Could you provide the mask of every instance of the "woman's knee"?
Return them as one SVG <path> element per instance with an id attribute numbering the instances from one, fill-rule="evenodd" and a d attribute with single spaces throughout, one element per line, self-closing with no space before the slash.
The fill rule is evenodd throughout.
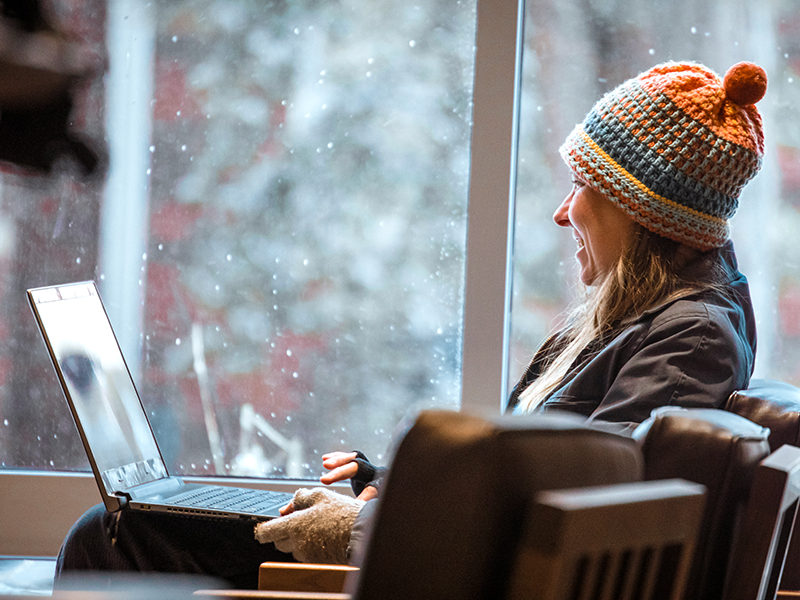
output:
<path id="1" fill-rule="evenodd" d="M 66 570 L 82 570 L 102 568 L 104 557 L 104 551 L 111 543 L 106 524 L 108 515 L 103 504 L 98 504 L 87 511 L 73 524 L 61 546 L 57 562 L 57 574 Z"/>

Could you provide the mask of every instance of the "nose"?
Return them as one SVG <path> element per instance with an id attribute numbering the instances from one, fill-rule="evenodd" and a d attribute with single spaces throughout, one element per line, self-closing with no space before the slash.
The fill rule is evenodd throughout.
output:
<path id="1" fill-rule="evenodd" d="M 571 225 L 568 214 L 574 190 L 573 189 L 565 198 L 555 212 L 553 216 L 553 219 L 556 224 L 563 227 L 568 227 Z"/>

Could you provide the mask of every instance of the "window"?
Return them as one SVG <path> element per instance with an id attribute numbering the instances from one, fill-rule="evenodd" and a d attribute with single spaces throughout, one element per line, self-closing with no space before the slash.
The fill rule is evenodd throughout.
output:
<path id="1" fill-rule="evenodd" d="M 399 419 L 422 405 L 499 411 L 504 298 L 508 184 L 513 94 L 508 93 L 517 15 L 515 3 L 469 0 L 287 2 L 244 0 L 162 0 L 146 5 L 128 0 L 49 0 L 49 16 L 110 68 L 79 87 L 74 127 L 107 144 L 111 166 L 104 180 L 83 180 L 70 163 L 59 163 L 50 177 L 26 177 L 6 168 L 0 180 L 0 325 L 0 463 L 4 468 L 83 469 L 87 464 L 23 297 L 26 287 L 80 279 L 97 279 L 170 466 L 184 474 L 316 475 L 319 452 L 359 446 L 379 461 Z M 677 12 L 656 0 L 527 1 L 525 21 L 516 194 L 513 303 L 507 382 L 512 385 L 571 298 L 573 241 L 551 223 L 551 214 L 567 190 L 568 177 L 556 150 L 568 132 L 604 91 L 661 60 L 697 59 L 721 72 L 742 58 L 759 62 L 770 74 L 769 93 L 760 104 L 769 146 L 762 173 L 748 186 L 732 226 L 742 269 L 750 278 L 759 324 L 758 374 L 798 383 L 800 271 L 793 258 L 798 199 L 800 10 L 789 0 L 766 4 L 698 2 Z"/>
<path id="2" fill-rule="evenodd" d="M 49 177 L 32 177 L 7 171 L 2 178 L 3 323 L 0 461 L 5 468 L 86 469 L 87 462 L 25 301 L 25 288 L 84 279 L 96 279 L 167 462 L 175 474 L 317 477 L 322 452 L 358 447 L 380 462 L 398 421 L 421 406 L 458 407 L 460 396 L 460 363 L 476 9 L 476 0 L 286 2 L 253 0 L 163 0 L 155 2 L 51 0 L 50 17 L 109 66 L 80 88 L 75 125 L 96 140 L 106 139 L 110 165 L 104 180 L 82 180 L 71 163 L 59 163 Z"/>
<path id="3" fill-rule="evenodd" d="M 797 198 L 800 191 L 800 6 L 789 0 L 757 4 L 737 0 L 730 2 L 699 2 L 676 9 L 673 4 L 647 0 L 611 0 L 583 2 L 546 0 L 528 0 L 526 10 L 516 216 L 514 289 L 508 385 L 514 385 L 544 336 L 555 326 L 572 296 L 577 277 L 573 268 L 575 247 L 571 236 L 554 225 L 551 216 L 569 189 L 570 176 L 558 154 L 558 147 L 603 93 L 651 66 L 669 60 L 691 60 L 704 63 L 722 75 L 735 63 L 746 59 L 764 66 L 770 78 L 766 97 L 757 105 L 763 117 L 767 147 L 762 172 L 746 187 L 732 224 L 732 235 L 741 269 L 749 279 L 755 307 L 758 331 L 758 350 L 755 376 L 773 378 L 800 385 L 800 268 L 795 241 L 800 221 Z"/>

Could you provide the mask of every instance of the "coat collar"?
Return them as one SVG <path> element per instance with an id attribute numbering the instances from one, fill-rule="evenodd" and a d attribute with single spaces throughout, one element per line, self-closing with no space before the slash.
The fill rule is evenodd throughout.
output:
<path id="1" fill-rule="evenodd" d="M 747 285 L 747 281 L 744 275 L 738 271 L 738 264 L 732 240 L 728 240 L 724 245 L 719 248 L 704 252 L 684 266 L 682 273 L 692 279 L 699 281 L 718 280 L 719 285 L 729 288 L 733 291 Z M 704 289 L 690 290 L 671 297 L 656 305 L 644 311 L 634 319 L 623 324 L 623 328 L 660 312 L 680 300 L 687 298 L 695 298 L 705 293 Z M 720 274 L 724 275 L 720 281 Z"/>

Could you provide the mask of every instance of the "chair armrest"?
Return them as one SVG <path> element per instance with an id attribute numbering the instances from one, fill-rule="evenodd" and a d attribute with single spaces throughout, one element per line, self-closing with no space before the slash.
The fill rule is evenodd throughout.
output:
<path id="1" fill-rule="evenodd" d="M 216 599 L 247 600 L 351 600 L 350 594 L 315 592 L 292 592 L 249 590 L 212 590 L 199 590 L 194 592 L 194 596 L 205 596 Z"/>
<path id="2" fill-rule="evenodd" d="M 358 571 L 358 568 L 344 565 L 311 564 L 303 563 L 263 562 L 259 569 L 258 589 L 273 591 L 308 592 L 341 593 L 344 587 L 345 578 L 350 574 Z"/>

